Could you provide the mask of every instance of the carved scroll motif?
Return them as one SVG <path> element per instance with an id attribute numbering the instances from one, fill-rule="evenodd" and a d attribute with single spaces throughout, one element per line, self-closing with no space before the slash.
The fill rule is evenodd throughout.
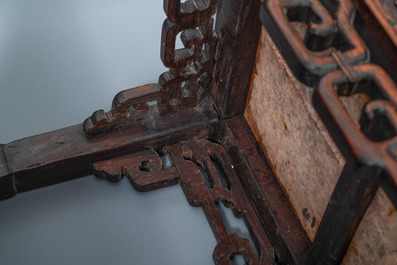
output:
<path id="1" fill-rule="evenodd" d="M 297 78 L 309 86 L 314 86 L 313 104 L 335 142 L 347 160 L 346 166 L 336 186 L 313 243 L 309 258 L 308 264 L 336 264 L 340 263 L 365 212 L 376 193 L 377 187 L 374 183 L 383 188 L 395 206 L 397 205 L 397 86 L 384 69 L 377 65 L 370 63 L 370 51 L 356 30 L 354 22 L 356 16 L 357 2 L 350 0 L 336 2 L 313 0 L 268 0 L 263 4 L 261 19 Z M 362 111 L 360 121 L 360 127 L 355 124 L 339 97 L 348 97 L 360 92 L 366 95 L 368 101 Z M 389 31 L 385 34 L 391 34 L 391 39 L 396 39 L 397 35 L 396 31 Z M 390 58 L 396 58 L 394 53 Z M 397 51 L 396 46 L 393 52 Z"/>
<path id="2" fill-rule="evenodd" d="M 161 58 L 165 66 L 170 68 L 170 70 L 162 74 L 159 79 L 159 83 L 162 89 L 160 107 L 161 113 L 165 113 L 175 110 L 188 108 L 197 106 L 207 96 L 209 91 L 208 87 L 212 80 L 212 72 L 218 39 L 217 34 L 213 31 L 214 21 L 213 17 L 216 12 L 218 0 L 191 0 L 183 3 L 179 0 L 166 0 L 164 3 L 164 9 L 168 18 L 164 21 L 163 25 L 161 43 Z M 176 39 L 179 33 L 184 48 L 176 49 Z"/>
<path id="3" fill-rule="evenodd" d="M 113 99 L 111 110 L 106 113 L 103 109 L 94 112 L 90 117 L 85 120 L 83 124 L 86 135 L 91 136 L 114 129 L 128 126 L 144 120 L 144 119 L 148 114 L 150 102 L 157 102 L 160 96 L 160 87 L 156 84 L 148 84 L 119 92 Z"/>
<path id="4" fill-rule="evenodd" d="M 170 149 L 171 156 L 180 175 L 180 183 L 191 206 L 200 206 L 206 215 L 212 229 L 218 242 L 213 254 L 214 264 L 232 264 L 232 260 L 235 255 L 241 255 L 247 264 L 272 264 L 275 258 L 272 246 L 245 192 L 239 179 L 234 170 L 231 162 L 223 147 L 207 140 L 200 140 L 183 143 L 171 146 Z M 247 226 L 254 244 L 253 246 L 246 238 L 241 238 L 236 234 L 233 233 L 229 234 L 224 222 L 218 210 L 217 205 L 222 203 L 232 210 L 235 216 L 242 218 Z"/>
<path id="5" fill-rule="evenodd" d="M 176 144 L 162 149 L 168 153 L 172 163 L 165 168 L 159 154 L 151 149 L 112 159 L 97 162 L 93 163 L 93 173 L 98 177 L 105 178 L 112 182 L 118 182 L 125 174 L 136 191 L 149 191 L 177 184 L 179 182 L 190 205 L 202 208 L 208 220 L 212 230 L 217 240 L 217 245 L 214 250 L 213 257 L 215 264 L 223 265 L 230 264 L 236 255 L 242 256 L 246 263 L 255 265 L 264 264 L 272 264 L 275 259 L 273 248 L 259 219 L 254 208 L 250 202 L 227 154 L 223 147 L 207 140 L 203 139 Z M 227 225 L 228 220 L 224 220 L 219 209 L 219 203 L 231 210 L 236 218 L 242 218 L 249 232 L 249 238 L 241 237 L 235 233 L 229 231 Z"/>
<path id="6" fill-rule="evenodd" d="M 90 136 L 111 130 L 136 124 L 145 119 L 149 111 L 148 103 L 153 101 L 153 107 L 157 103 L 160 115 L 171 112 L 196 107 L 206 98 L 209 92 L 209 88 L 213 78 L 212 74 L 215 61 L 215 57 L 218 41 L 218 36 L 214 30 L 214 16 L 217 10 L 218 0 L 190 0 L 182 3 L 178 0 L 164 0 L 164 9 L 168 18 L 164 21 L 162 28 L 161 47 L 161 58 L 165 66 L 171 68 L 159 77 L 159 85 L 152 84 L 123 91 L 116 96 L 113 102 L 111 111 L 98 110 L 84 122 L 84 130 L 87 136 Z M 184 47 L 176 50 L 176 39 L 179 34 Z"/>
<path id="7" fill-rule="evenodd" d="M 96 162 L 93 165 L 93 172 L 95 176 L 106 179 L 111 182 L 119 182 L 123 176 L 126 176 L 134 188 L 139 191 L 150 191 L 178 184 L 178 176 L 175 167 L 171 166 L 168 168 L 163 168 L 163 163 L 158 153 L 150 149 L 143 151 L 128 155 L 107 160 Z"/>

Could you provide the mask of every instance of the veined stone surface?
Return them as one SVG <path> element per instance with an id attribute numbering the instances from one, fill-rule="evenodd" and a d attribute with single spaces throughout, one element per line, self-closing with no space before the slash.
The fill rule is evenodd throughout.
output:
<path id="1" fill-rule="evenodd" d="M 249 96 L 245 116 L 268 159 L 279 181 L 289 198 L 301 223 L 311 240 L 313 240 L 332 192 L 345 162 L 341 154 L 330 137 L 311 104 L 311 96 L 313 88 L 305 86 L 296 80 L 278 51 L 265 29 L 262 29 L 261 39 L 258 50 L 252 85 Z M 346 265 L 360 264 L 364 265 L 381 264 L 397 264 L 397 215 L 395 209 L 383 191 L 379 190 L 375 199 L 365 215 L 358 229 L 351 245 L 342 263 Z M 358 120 L 361 110 L 368 98 L 361 94 L 342 99 L 347 110 L 354 120 Z"/>

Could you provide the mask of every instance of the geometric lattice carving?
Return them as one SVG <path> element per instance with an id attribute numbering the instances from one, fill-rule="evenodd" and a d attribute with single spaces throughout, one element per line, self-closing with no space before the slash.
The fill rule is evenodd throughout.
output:
<path id="1" fill-rule="evenodd" d="M 261 19 L 297 78 L 308 85 L 314 86 L 313 105 L 347 162 L 330 199 L 312 246 L 307 264 L 336 264 L 340 263 L 365 212 L 375 195 L 378 185 L 384 189 L 395 206 L 397 205 L 397 86 L 387 72 L 378 65 L 370 63 L 370 53 L 374 51 L 374 41 L 370 39 L 372 49 L 369 49 L 355 28 L 354 22 L 358 5 L 365 5 L 352 0 L 333 2 L 314 0 L 305 1 L 299 0 L 268 0 L 263 5 Z M 387 45 L 391 58 L 396 58 L 397 42 L 392 43 L 397 39 L 397 32 L 390 27 L 394 20 L 395 8 L 390 0 L 389 8 L 375 0 L 362 2 L 374 7 L 374 11 L 361 11 L 368 21 L 370 16 L 378 17 L 385 33 L 391 41 Z M 369 99 L 361 113 L 360 128 L 355 124 L 341 101 L 340 96 L 350 96 L 356 93 L 364 93 Z M 383 13 L 389 10 L 388 22 L 380 15 L 379 8 Z M 385 56 L 383 52 L 375 51 L 375 56 Z M 300 29 L 295 28 L 293 23 L 299 23 Z M 395 69 L 386 69 L 390 72 L 395 72 Z M 373 28 L 368 31 L 377 31 Z M 387 63 L 382 65 L 391 66 Z"/>
<path id="2" fill-rule="evenodd" d="M 209 91 L 208 87 L 212 80 L 212 72 L 218 39 L 217 35 L 213 30 L 215 20 L 211 17 L 215 14 L 217 7 L 217 0 L 191 0 L 183 3 L 179 0 L 166 0 L 164 3 L 164 9 L 168 18 L 163 23 L 161 46 L 161 58 L 165 66 L 171 69 L 167 72 L 163 73 L 159 78 L 159 83 L 162 92 L 160 106 L 161 113 L 165 113 L 170 111 L 197 106 L 207 95 Z M 184 48 L 180 49 L 175 49 L 176 45 L 176 37 L 180 34 Z"/>

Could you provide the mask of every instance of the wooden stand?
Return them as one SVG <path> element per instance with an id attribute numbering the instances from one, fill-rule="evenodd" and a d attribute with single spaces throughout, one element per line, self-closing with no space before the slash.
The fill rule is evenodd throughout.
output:
<path id="1" fill-rule="evenodd" d="M 168 17 L 163 24 L 161 54 L 164 65 L 171 69 L 161 75 L 158 84 L 150 84 L 123 91 L 114 97 L 111 111 L 98 110 L 82 124 L 0 145 L 0 198 L 5 199 L 22 192 L 92 174 L 115 182 L 126 176 L 137 191 L 149 191 L 177 184 L 181 184 L 189 204 L 202 207 L 218 242 L 213 254 L 214 264 L 230 264 L 234 256 L 241 255 L 248 264 L 340 264 L 356 230 L 379 185 L 397 206 L 397 115 L 396 60 L 383 61 L 380 49 L 374 47 L 374 38 L 382 39 L 388 58 L 397 58 L 396 28 L 385 22 L 379 14 L 385 11 L 376 6 L 377 0 L 345 1 L 322 4 L 316 0 L 302 1 L 268 0 L 261 6 L 258 0 L 219 1 L 215 0 L 193 0 L 187 1 L 165 0 L 164 9 Z M 348 162 L 335 188 L 313 242 L 309 239 L 248 125 L 244 116 L 261 28 L 260 17 L 295 76 L 309 87 L 314 86 L 313 104 Z M 254 246 L 234 234 L 228 234 L 216 206 L 220 203 L 233 210 L 235 215 L 243 218 L 254 241 Z M 372 96 L 361 117 L 361 130 L 357 128 L 339 100 L 339 95 L 349 96 L 359 90 Z M 362 80 L 373 79 L 379 90 L 373 93 L 372 87 L 356 85 Z M 175 50 L 175 39 L 179 32 L 185 48 Z M 169 169 L 162 166 L 160 156 L 168 156 L 172 164 Z M 366 15 L 375 17 L 374 29 L 367 29 Z M 351 25 L 354 11 L 359 25 Z M 303 41 L 299 34 L 299 25 L 302 29 Z M 216 26 L 213 18 L 216 13 Z"/>

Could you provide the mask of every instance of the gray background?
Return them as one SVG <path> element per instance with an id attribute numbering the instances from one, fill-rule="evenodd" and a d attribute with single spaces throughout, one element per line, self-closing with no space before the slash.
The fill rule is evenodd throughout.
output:
<path id="1" fill-rule="evenodd" d="M 158 76 L 166 70 L 160 60 L 159 52 L 162 21 L 166 18 L 162 8 L 162 0 L 34 0 L 0 0 L 0 143 L 7 143 L 17 139 L 80 123 L 94 111 L 103 108 L 108 111 L 114 95 L 121 90 L 158 81 Z M 20 194 L 10 200 L 0 201 L 0 264 L 149 264 L 212 264 L 212 253 L 216 245 L 216 240 L 201 209 L 189 206 L 180 187 L 176 186 L 147 193 L 140 193 L 134 190 L 125 179 L 115 184 L 90 176 L 80 179 Z M 240 235 L 247 238 L 248 234 L 243 223 L 232 217 L 231 212 L 220 206 L 230 232 L 244 233 Z M 242 264 L 242 259 L 235 259 Z"/>
<path id="2" fill-rule="evenodd" d="M 114 95 L 121 90 L 157 81 L 160 74 L 166 70 L 161 63 L 159 54 L 161 27 L 165 15 L 162 9 L 162 0 L 139 1 L 115 0 L 82 0 L 78 1 L 46 0 L 25 1 L 19 0 L 0 0 L 0 143 L 7 143 L 13 140 L 80 123 L 94 111 L 103 108 L 108 111 Z M 211 264 L 216 241 L 201 209 L 189 206 L 180 187 L 176 186 L 148 193 L 139 193 L 132 189 L 127 180 L 114 184 L 89 176 L 84 178 L 18 195 L 10 200 L 0 201 L 0 264 Z"/>

